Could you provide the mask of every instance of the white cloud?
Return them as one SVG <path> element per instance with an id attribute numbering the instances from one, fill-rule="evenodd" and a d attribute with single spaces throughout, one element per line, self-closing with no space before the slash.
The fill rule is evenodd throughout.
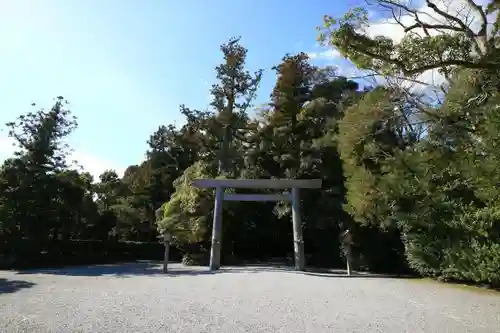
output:
<path id="1" fill-rule="evenodd" d="M 310 59 L 315 60 L 333 60 L 337 59 L 341 57 L 340 53 L 337 50 L 333 49 L 328 49 L 330 50 L 326 50 L 318 52 L 311 52 L 307 53 Z"/>
<path id="2" fill-rule="evenodd" d="M 80 150 L 75 150 L 68 158 L 68 162 L 72 163 L 71 162 L 75 159 L 82 168 L 83 166 L 83 170 L 90 173 L 94 178 L 95 181 L 98 181 L 99 175 L 106 170 L 114 170 L 117 172 L 118 176 L 122 177 L 126 168 L 118 167 L 112 162 L 101 158 Z M 74 165 L 73 168 L 77 168 Z"/>
<path id="3" fill-rule="evenodd" d="M 106 170 L 112 169 L 116 171 L 121 178 L 126 168 L 121 167 L 117 167 L 114 163 L 77 149 L 73 152 L 67 158 L 68 163 L 70 164 L 72 169 L 80 169 L 77 165 L 82 166 L 84 171 L 89 172 L 93 176 L 95 181 L 99 180 L 99 175 Z M 15 150 L 13 144 L 13 140 L 2 134 L 0 136 L 0 165 L 4 161 L 12 156 Z M 78 165 L 73 164 L 74 159 L 78 162 Z"/>
<path id="4" fill-rule="evenodd" d="M 338 75 L 350 78 L 355 78 L 364 76 L 368 73 L 359 69 L 356 66 L 352 65 L 348 65 L 346 66 L 339 66 L 337 69 L 337 73 Z"/>

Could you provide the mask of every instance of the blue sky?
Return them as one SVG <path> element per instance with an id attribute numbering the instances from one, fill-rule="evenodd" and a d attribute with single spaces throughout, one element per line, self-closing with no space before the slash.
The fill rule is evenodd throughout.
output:
<path id="1" fill-rule="evenodd" d="M 281 1 L 177 0 L 70 0 L 2 0 L 0 6 L 0 124 L 12 120 L 20 114 L 29 111 L 32 101 L 43 107 L 50 107 L 54 97 L 61 95 L 70 101 L 72 111 L 79 119 L 79 128 L 71 137 L 70 142 L 75 150 L 75 156 L 86 169 L 96 174 L 108 167 L 121 171 L 129 165 L 142 162 L 149 135 L 160 125 L 183 121 L 178 111 L 179 103 L 195 108 L 204 108 L 209 102 L 209 88 L 214 79 L 214 68 L 221 60 L 219 45 L 232 36 L 242 36 L 242 44 L 249 49 L 248 68 L 252 70 L 263 68 L 265 72 L 259 95 L 261 101 L 266 99 L 275 80 L 270 68 L 279 62 L 285 53 L 323 51 L 316 44 L 316 26 L 321 24 L 323 14 L 340 15 L 346 11 L 348 1 L 312 0 L 307 2 L 296 0 Z M 0 160 L 8 156 L 10 151 L 4 133 L 0 131 Z"/>

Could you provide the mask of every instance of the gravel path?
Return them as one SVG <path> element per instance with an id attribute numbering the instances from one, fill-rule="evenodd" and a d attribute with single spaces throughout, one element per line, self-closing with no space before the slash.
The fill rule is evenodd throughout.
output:
<path id="1" fill-rule="evenodd" d="M 262 267 L 225 268 L 213 275 L 204 268 L 189 268 L 176 264 L 171 265 L 173 271 L 166 276 L 161 273 L 161 266 L 145 263 L 120 265 L 95 266 L 19 273 L 0 271 L 0 332 L 134 332 L 207 332 L 228 333 L 251 332 L 337 332 L 430 333 L 453 332 L 500 332 L 500 295 L 483 291 L 471 291 L 430 282 L 365 276 L 346 277 L 338 274 L 303 273 Z"/>

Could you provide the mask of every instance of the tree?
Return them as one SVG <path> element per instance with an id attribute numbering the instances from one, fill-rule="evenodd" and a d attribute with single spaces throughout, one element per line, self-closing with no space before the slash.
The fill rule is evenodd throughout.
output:
<path id="1" fill-rule="evenodd" d="M 282 171 L 285 171 L 286 177 L 297 178 L 301 163 L 301 152 L 302 148 L 301 131 L 298 127 L 300 114 L 306 102 L 310 101 L 310 96 L 312 84 L 312 76 L 316 69 L 308 63 L 308 57 L 304 52 L 294 56 L 285 56 L 282 60 L 281 64 L 273 68 L 277 73 L 277 80 L 272 94 L 271 113 L 271 125 L 273 129 L 273 138 L 274 144 L 280 152 L 273 155 L 278 159 Z"/>
<path id="2" fill-rule="evenodd" d="M 63 140 L 74 131 L 77 126 L 76 118 L 70 114 L 72 112 L 64 107 L 67 103 L 62 96 L 56 97 L 56 102 L 52 108 L 48 111 L 41 109 L 35 112 L 31 112 L 21 116 L 15 121 L 6 124 L 9 129 L 9 136 L 15 140 L 16 145 L 19 150 L 14 155 L 26 161 L 28 167 L 35 172 L 41 173 L 61 171 L 67 167 L 66 157 L 68 153 L 68 145 Z"/>
<path id="3" fill-rule="evenodd" d="M 414 152 L 406 152 L 405 159 L 414 172 L 413 176 L 406 174 L 400 174 L 399 197 L 406 199 L 403 204 L 399 204 L 398 216 L 404 235 L 409 263 L 421 274 L 451 279 L 499 284 L 500 278 L 497 273 L 500 266 L 500 259 L 497 255 L 499 246 L 498 240 L 499 226 L 496 207 L 497 185 L 498 152 L 496 148 L 499 128 L 497 116 L 493 106 L 498 102 L 496 83 L 498 79 L 498 70 L 493 77 L 491 71 L 464 70 L 457 77 L 448 94 L 446 103 L 442 105 L 439 112 L 445 116 L 433 124 L 426 139 L 422 141 Z"/>
<path id="4" fill-rule="evenodd" d="M 407 98 L 406 92 L 383 88 L 378 88 L 366 94 L 359 102 L 347 109 L 344 116 L 339 122 L 338 139 L 340 153 L 342 157 L 346 179 L 348 201 L 347 211 L 360 222 L 369 224 L 373 223 L 383 225 L 391 224 L 391 214 L 386 212 L 393 203 L 383 195 L 390 192 L 390 183 L 384 181 L 390 177 L 390 172 L 400 154 L 421 140 L 424 132 L 421 126 L 418 104 L 413 104 L 413 100 Z"/>
<path id="5" fill-rule="evenodd" d="M 117 198 L 124 194 L 124 186 L 120 178 L 115 170 L 105 170 L 99 177 L 99 182 L 96 187 L 97 201 L 103 210 L 106 210 L 116 203 Z"/>
<path id="6" fill-rule="evenodd" d="M 216 67 L 216 77 L 218 81 L 210 90 L 213 99 L 211 103 L 215 113 L 192 110 L 181 105 L 181 112 L 187 117 L 187 124 L 182 127 L 177 137 L 183 148 L 188 146 L 193 158 L 189 160 L 191 165 L 186 164 L 182 174 L 174 183 L 176 190 L 169 200 L 160 209 L 164 216 L 157 222 L 160 233 L 166 230 L 176 230 L 177 234 L 175 242 L 180 246 L 186 247 L 194 246 L 193 251 L 198 252 L 203 250 L 196 245 L 207 240 L 206 236 L 210 226 L 207 221 L 211 209 L 206 200 L 204 192 L 191 189 L 189 182 L 196 176 L 215 177 L 214 163 L 218 162 L 218 174 L 223 177 L 236 176 L 242 164 L 237 152 L 242 146 L 247 129 L 248 119 L 246 112 L 255 96 L 261 76 L 261 71 L 252 74 L 244 68 L 246 59 L 247 50 L 239 44 L 239 38 L 233 38 L 221 46 L 224 59 L 223 63 Z"/>
<path id="7" fill-rule="evenodd" d="M 184 171 L 183 175 L 176 180 L 174 184 L 176 190 L 172 198 L 161 207 L 162 216 L 159 216 L 158 227 L 160 234 L 166 231 L 173 233 L 173 243 L 178 246 L 185 249 L 207 240 L 207 233 L 210 228 L 211 214 L 213 203 L 213 195 L 210 189 L 199 189 L 191 186 L 191 181 L 197 178 L 206 178 L 211 176 L 215 171 L 212 167 L 201 161 L 198 161 Z"/>
<path id="8" fill-rule="evenodd" d="M 67 104 L 62 97 L 57 97 L 54 105 L 48 112 L 42 109 L 19 116 L 17 120 L 6 124 L 9 129 L 9 136 L 13 138 L 18 149 L 15 153 L 15 157 L 3 165 L 1 179 L 3 183 L 1 188 L 2 200 L 0 216 L 4 217 L 5 229 L 9 235 L 7 241 L 13 245 L 14 252 L 22 250 L 20 240 L 25 239 L 31 240 L 34 249 L 43 248 L 49 240 L 60 239 L 68 239 L 74 229 L 75 221 L 73 213 L 63 208 L 75 207 L 81 203 L 83 191 L 76 191 L 76 186 L 66 182 L 75 176 L 69 173 L 63 174 L 67 169 L 67 144 L 63 141 L 77 126 L 75 118 L 71 116 L 71 111 L 63 106 Z"/>
<path id="9" fill-rule="evenodd" d="M 244 130 L 244 126 L 246 121 L 246 112 L 254 98 L 261 78 L 262 71 L 258 71 L 253 75 L 244 68 L 247 54 L 247 50 L 239 44 L 240 38 L 231 38 L 228 43 L 222 45 L 221 48 L 224 58 L 224 62 L 220 65 L 216 67 L 216 77 L 219 82 L 213 85 L 211 91 L 213 98 L 211 105 L 217 112 L 216 123 L 220 134 L 221 140 L 218 159 L 219 159 L 219 174 L 229 175 L 232 171 L 234 174 L 234 168 L 231 164 L 231 145 L 234 139 L 242 139 L 240 131 Z"/>
<path id="10" fill-rule="evenodd" d="M 453 1 L 425 0 L 422 7 L 415 6 L 410 2 L 398 0 L 367 0 L 367 7 L 357 7 L 350 10 L 339 20 L 325 14 L 323 26 L 320 30 L 319 40 L 337 49 L 341 54 L 349 59 L 361 69 L 375 71 L 376 73 L 397 75 L 401 73 L 412 78 L 426 71 L 434 69 L 438 70 L 450 80 L 455 68 L 498 68 L 498 63 L 490 58 L 498 51 L 499 23 L 498 9 L 492 1 L 486 9 L 473 0 Z M 377 33 L 376 22 L 369 22 L 368 10 L 378 12 L 380 16 L 388 18 L 386 22 L 400 28 L 404 33 L 402 40 L 394 40 L 387 36 L 379 35 L 373 36 L 370 31 Z"/>

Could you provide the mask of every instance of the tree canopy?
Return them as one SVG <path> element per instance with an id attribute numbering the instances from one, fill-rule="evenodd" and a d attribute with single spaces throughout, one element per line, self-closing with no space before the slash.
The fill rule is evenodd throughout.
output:
<path id="1" fill-rule="evenodd" d="M 422 1 L 390 0 L 366 0 L 366 6 L 354 7 L 341 17 L 325 15 L 323 26 L 319 28 L 321 32 L 319 36 L 320 41 L 335 48 L 343 55 L 361 69 L 374 71 L 383 74 L 402 74 L 406 76 L 417 76 L 429 70 L 437 70 L 449 80 L 455 69 L 466 68 L 476 69 L 495 68 L 499 65 L 494 56 L 498 51 L 498 36 L 500 27 L 498 2 L 493 0 L 485 7 L 481 6 L 477 0 L 428 0 Z M 385 31 L 383 25 L 402 33 L 397 40 L 379 33 L 378 29 Z M 385 19 L 374 22 L 368 18 L 370 13 L 375 13 Z"/>

